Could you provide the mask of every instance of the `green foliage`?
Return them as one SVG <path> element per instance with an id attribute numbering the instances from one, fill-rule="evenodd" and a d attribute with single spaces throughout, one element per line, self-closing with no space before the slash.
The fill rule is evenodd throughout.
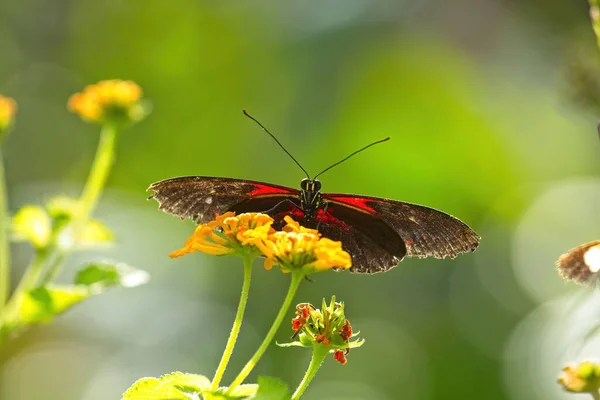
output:
<path id="1" fill-rule="evenodd" d="M 35 288 L 26 293 L 20 308 L 18 321 L 14 322 L 27 325 L 37 323 L 45 323 L 49 322 L 56 316 L 62 313 L 68 309 L 86 299 L 90 296 L 90 292 L 86 286 L 51 286 Z"/>
<path id="2" fill-rule="evenodd" d="M 29 325 L 51 322 L 57 316 L 90 297 L 100 294 L 112 287 L 119 286 L 130 288 L 146 283 L 149 279 L 149 275 L 144 271 L 120 263 L 96 262 L 87 265 L 78 272 L 72 285 L 61 285 L 49 284 L 28 290 L 22 294 L 18 307 L 13 309 L 9 308 L 0 313 L 0 339 Z"/>
<path id="3" fill-rule="evenodd" d="M 130 288 L 138 286 L 147 282 L 150 278 L 149 274 L 142 270 L 134 268 L 123 263 L 94 262 L 89 264 L 80 270 L 76 275 L 74 283 L 77 285 L 84 285 L 88 287 L 90 291 L 96 294 L 101 292 L 110 287 L 117 285 Z"/>
<path id="4" fill-rule="evenodd" d="M 227 395 L 223 394 L 226 390 L 226 387 L 220 388 L 213 392 L 211 390 L 211 383 L 209 379 L 201 375 L 178 372 L 173 373 L 161 376 L 160 378 L 142 378 L 135 382 L 123 395 L 122 400 L 170 399 L 196 399 L 225 400 L 242 398 L 246 398 L 257 393 L 258 385 L 252 384 L 241 385 Z M 281 397 L 267 397 L 270 399 L 286 399 Z"/>
<path id="5" fill-rule="evenodd" d="M 257 400 L 287 400 L 291 399 L 291 394 L 289 389 L 285 383 L 279 379 L 271 377 L 266 377 L 258 377 L 258 390 L 254 396 L 250 397 L 250 399 Z"/>
<path id="6" fill-rule="evenodd" d="M 189 374 L 180 372 L 173 372 L 173 373 L 161 376 L 160 378 L 142 378 L 135 382 L 123 395 L 122 400 L 149 400 L 154 399 L 158 400 L 169 399 L 193 399 L 193 396 L 209 390 L 210 386 L 210 380 L 202 375 Z"/>
<path id="7" fill-rule="evenodd" d="M 110 229 L 100 221 L 87 218 L 75 238 L 72 221 L 79 216 L 81 206 L 77 200 L 62 196 L 58 196 L 49 201 L 44 207 L 29 205 L 22 207 L 13 218 L 12 225 L 13 241 L 29 242 L 37 249 L 43 249 L 52 245 L 63 251 L 74 250 L 83 250 L 92 248 L 105 247 L 113 243 L 114 236 Z"/>
<path id="8" fill-rule="evenodd" d="M 33 247 L 38 249 L 45 248 L 49 244 L 52 233 L 52 221 L 44 209 L 38 206 L 28 205 L 20 209 L 13 218 L 12 225 L 13 240 L 18 241 L 27 241 L 31 243 Z"/>

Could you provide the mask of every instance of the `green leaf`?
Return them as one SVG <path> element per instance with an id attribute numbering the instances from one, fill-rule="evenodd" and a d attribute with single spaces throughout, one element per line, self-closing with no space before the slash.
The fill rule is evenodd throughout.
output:
<path id="1" fill-rule="evenodd" d="M 146 283 L 149 279 L 149 274 L 144 271 L 133 268 L 124 264 L 98 263 L 88 265 L 77 273 L 74 285 L 50 285 L 36 288 L 24 294 L 18 308 L 13 312 L 0 315 L 0 338 L 18 330 L 28 325 L 39 323 L 46 323 L 75 305 L 92 296 L 102 293 L 111 287 L 119 285 L 125 287 L 134 287 Z"/>
<path id="2" fill-rule="evenodd" d="M 13 218 L 11 230 L 15 241 L 30 241 L 34 247 L 40 249 L 46 247 L 49 243 L 52 233 L 52 220 L 43 208 L 37 206 L 29 205 L 21 208 Z"/>
<path id="3" fill-rule="evenodd" d="M 74 240 L 74 225 L 58 219 L 54 221 L 58 231 L 56 239 L 56 243 L 58 247 L 64 250 L 82 250 L 101 247 L 106 247 L 114 242 L 114 235 L 108 227 L 100 221 L 92 219 L 88 220 L 82 228 L 76 240 Z"/>
<path id="4" fill-rule="evenodd" d="M 160 378 L 142 378 L 135 382 L 122 396 L 122 400 L 177 400 L 181 399 L 185 400 L 198 399 L 200 393 L 210 390 L 210 380 L 202 375 L 190 374 L 179 372 L 173 372 L 173 373 L 161 376 Z"/>
<path id="5" fill-rule="evenodd" d="M 234 398 L 247 397 L 256 394 L 259 387 L 259 385 L 257 384 L 242 384 L 234 389 L 230 395 L 230 396 Z M 222 388 L 225 389 L 227 388 Z"/>
<path id="6" fill-rule="evenodd" d="M 79 200 L 66 196 L 56 196 L 50 200 L 45 204 L 45 208 L 53 219 L 62 219 L 70 221 L 73 217 L 78 215 L 81 208 Z"/>
<path id="7" fill-rule="evenodd" d="M 258 377 L 258 390 L 255 395 L 249 398 L 253 400 L 291 400 L 291 394 L 286 384 L 282 381 L 276 378 L 270 377 Z"/>
<path id="8" fill-rule="evenodd" d="M 74 283 L 77 285 L 82 285 L 86 286 L 95 294 L 105 291 L 107 288 L 118 285 L 129 288 L 138 286 L 148 282 L 150 277 L 148 273 L 142 270 L 134 268 L 123 263 L 95 262 L 87 265 L 77 272 Z"/>
<path id="9" fill-rule="evenodd" d="M 310 346 L 302 344 L 300 341 L 292 341 L 294 342 L 282 343 L 276 342 L 276 345 L 280 347 L 312 347 Z"/>
<path id="10" fill-rule="evenodd" d="M 39 287 L 28 292 L 24 297 L 20 309 L 19 322 L 23 324 L 45 323 L 51 321 L 53 317 L 65 311 L 74 305 L 91 296 L 90 291 L 84 286 L 49 286 L 47 287 Z"/>
<path id="11" fill-rule="evenodd" d="M 78 238 L 77 247 L 82 248 L 87 248 L 105 245 L 112 243 L 114 240 L 114 235 L 110 229 L 103 223 L 97 220 L 92 219 L 87 222 Z"/>

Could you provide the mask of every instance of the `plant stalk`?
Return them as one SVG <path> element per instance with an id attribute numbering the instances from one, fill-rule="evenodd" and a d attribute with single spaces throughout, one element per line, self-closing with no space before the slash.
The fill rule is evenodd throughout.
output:
<path id="1" fill-rule="evenodd" d="M 0 151 L 0 308 L 6 304 L 10 288 L 10 245 L 8 236 L 9 224 L 10 222 L 8 210 L 8 203 L 4 169 L 2 155 Z"/>
<path id="2" fill-rule="evenodd" d="M 291 400 L 296 400 L 300 398 L 320 368 L 329 352 L 329 348 L 322 344 L 318 343 L 313 346 L 313 351 L 310 363 L 308 368 L 302 380 L 296 390 L 292 396 Z"/>
<path id="3" fill-rule="evenodd" d="M 243 319 L 248 297 L 251 280 L 253 257 L 243 257 L 244 269 L 244 273 L 243 284 L 240 299 L 235 318 L 225 349 L 214 377 L 212 381 L 211 391 L 216 391 L 222 378 L 227 366 L 235 346 L 237 338 L 239 334 Z"/>
<path id="4" fill-rule="evenodd" d="M 300 269 L 291 272 L 291 281 L 288 291 L 281 307 L 275 319 L 264 340 L 254 354 L 228 388 L 226 394 L 231 394 L 235 388 L 241 384 L 249 374 L 258 362 L 272 341 L 277 331 L 286 315 L 295 295 L 300 283 L 305 276 L 303 271 Z"/>

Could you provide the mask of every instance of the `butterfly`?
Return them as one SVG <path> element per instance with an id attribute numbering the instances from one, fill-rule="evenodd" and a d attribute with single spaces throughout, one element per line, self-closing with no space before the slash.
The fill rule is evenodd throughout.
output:
<path id="1" fill-rule="evenodd" d="M 568 280 L 574 280 L 577 284 L 595 286 L 597 274 L 600 269 L 600 241 L 596 240 L 579 246 L 572 249 L 560 256 L 556 264 L 560 276 Z"/>
<path id="2" fill-rule="evenodd" d="M 480 238 L 471 228 L 457 218 L 432 208 L 389 199 L 360 195 L 323 193 L 317 176 L 371 146 L 389 139 L 377 141 L 359 150 L 311 178 L 304 169 L 266 128 L 244 111 L 246 115 L 260 125 L 300 167 L 308 176 L 300 182 L 300 190 L 283 186 L 251 180 L 204 176 L 191 176 L 171 178 L 154 183 L 147 189 L 155 192 L 149 197 L 158 201 L 160 210 L 184 219 L 189 218 L 200 224 L 213 220 L 215 216 L 231 211 L 238 213 L 261 212 L 270 215 L 274 220 L 273 227 L 278 230 L 285 225 L 284 217 L 288 215 L 305 227 L 316 229 L 325 237 L 342 243 L 342 248 L 352 256 L 351 272 L 372 274 L 386 271 L 394 267 L 405 257 L 416 257 L 455 258 L 459 253 L 472 252 L 477 248 Z"/>

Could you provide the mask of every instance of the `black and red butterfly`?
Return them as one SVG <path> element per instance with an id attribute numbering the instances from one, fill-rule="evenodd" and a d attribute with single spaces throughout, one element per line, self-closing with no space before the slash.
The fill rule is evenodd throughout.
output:
<path id="1" fill-rule="evenodd" d="M 437 258 L 454 257 L 463 252 L 472 252 L 477 248 L 480 238 L 474 231 L 458 219 L 432 208 L 388 199 L 358 195 L 321 193 L 321 182 L 315 178 L 302 179 L 299 190 L 272 184 L 241 179 L 200 176 L 170 178 L 153 184 L 148 188 L 155 193 L 150 197 L 158 200 L 161 210 L 184 219 L 189 218 L 200 224 L 213 220 L 215 216 L 230 211 L 238 213 L 251 212 L 262 212 L 270 215 L 275 221 L 273 225 L 277 230 L 284 225 L 284 217 L 289 215 L 304 227 L 316 229 L 325 237 L 342 242 L 342 246 L 352 257 L 351 273 L 376 273 L 386 271 L 396 266 L 405 256 L 422 258 L 430 256 Z M 359 150 L 323 171 L 319 175 L 352 156 L 384 139 Z M 246 114 L 264 129 L 283 147 L 275 137 L 255 119 Z M 304 168 L 292 157 L 305 172 Z"/>

